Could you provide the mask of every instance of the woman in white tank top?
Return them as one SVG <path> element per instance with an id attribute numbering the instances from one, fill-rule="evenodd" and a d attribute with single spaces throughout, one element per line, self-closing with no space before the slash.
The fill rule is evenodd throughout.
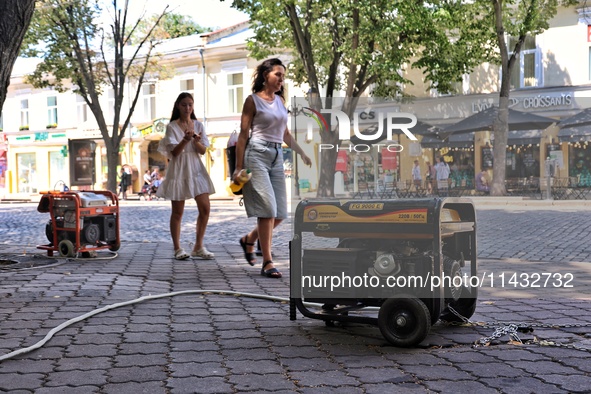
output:
<path id="1" fill-rule="evenodd" d="M 283 84 L 285 76 L 285 68 L 280 59 L 273 58 L 266 60 L 258 66 L 254 73 L 252 93 L 245 101 L 241 119 L 241 128 L 236 147 L 236 168 L 232 178 L 237 182 L 238 173 L 244 168 L 252 171 L 252 179 L 243 186 L 244 203 L 248 217 L 257 217 L 257 226 L 238 241 L 243 249 L 245 258 L 250 265 L 257 263 L 253 251 L 255 243 L 259 240 L 263 258 L 261 275 L 272 278 L 281 278 L 282 274 L 273 264 L 271 250 L 273 229 L 279 225 L 283 219 L 287 218 L 287 194 L 283 170 L 282 143 L 284 142 L 295 152 L 299 154 L 306 165 L 311 165 L 311 160 L 292 137 L 287 127 L 287 111 L 284 104 L 283 91 Z"/>

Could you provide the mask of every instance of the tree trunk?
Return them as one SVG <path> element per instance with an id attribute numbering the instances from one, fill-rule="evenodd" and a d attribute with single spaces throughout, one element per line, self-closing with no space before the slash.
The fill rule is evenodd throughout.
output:
<path id="1" fill-rule="evenodd" d="M 493 166 L 493 177 L 490 194 L 493 196 L 502 196 L 506 194 L 505 184 L 506 174 L 506 154 L 508 135 L 508 106 L 509 98 L 501 95 L 499 101 L 498 115 L 494 123 L 494 131 L 493 154 L 494 159 Z"/>
<path id="2" fill-rule="evenodd" d="M 326 150 L 322 150 L 319 155 L 321 160 L 320 167 L 320 173 L 317 192 L 317 197 L 334 197 L 335 166 L 338 153 L 336 148 L 339 144 L 338 132 L 335 130 L 329 130 L 321 133 L 321 144 L 331 144 L 334 148 Z"/>
<path id="3" fill-rule="evenodd" d="M 108 169 L 107 188 L 109 190 L 116 194 L 118 193 L 118 174 L 117 169 L 119 158 L 119 154 L 118 147 L 114 148 L 111 144 L 106 144 L 107 150 L 107 165 Z"/>
<path id="4" fill-rule="evenodd" d="M 495 14 L 495 29 L 501 57 L 501 69 L 502 73 L 498 107 L 498 113 L 493 126 L 494 133 L 493 154 L 493 177 L 490 192 L 491 196 L 501 196 L 506 194 L 505 182 L 506 172 L 506 152 L 508 136 L 508 110 L 510 87 L 511 68 L 514 63 L 515 55 L 509 56 L 508 49 L 505 40 L 505 30 L 503 26 L 503 0 L 492 0 Z M 515 48 L 518 53 L 519 48 Z"/>
<path id="5" fill-rule="evenodd" d="M 0 111 L 2 109 L 6 96 L 13 67 L 18 56 L 23 39 L 28 28 L 35 8 L 35 0 L 2 0 L 0 3 Z"/>
<path id="6" fill-rule="evenodd" d="M 320 173 L 317 192 L 317 197 L 334 197 L 335 168 L 338 155 L 338 150 L 340 146 L 340 139 L 337 125 L 334 129 L 329 119 L 329 129 L 321 132 L 321 144 L 328 144 L 334 147 L 330 149 L 324 149 L 319 153 L 320 159 Z M 340 109 L 351 119 L 353 113 L 359 100 L 359 97 L 348 97 L 344 98 Z M 332 97 L 326 97 L 326 108 L 333 108 L 334 102 Z"/>

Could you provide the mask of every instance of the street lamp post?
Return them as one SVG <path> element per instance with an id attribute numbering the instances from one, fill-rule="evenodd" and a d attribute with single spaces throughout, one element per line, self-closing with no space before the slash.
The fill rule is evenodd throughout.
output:
<path id="1" fill-rule="evenodd" d="M 294 171 L 295 191 L 294 195 L 296 199 L 300 199 L 299 178 L 297 153 L 294 153 L 294 150 L 292 148 L 292 158 L 294 167 Z M 302 112 L 302 108 L 299 107 L 295 104 L 296 98 L 294 95 L 290 111 L 294 117 L 294 138 L 297 145 L 298 140 L 297 136 L 298 134 L 297 127 L 297 116 Z"/>

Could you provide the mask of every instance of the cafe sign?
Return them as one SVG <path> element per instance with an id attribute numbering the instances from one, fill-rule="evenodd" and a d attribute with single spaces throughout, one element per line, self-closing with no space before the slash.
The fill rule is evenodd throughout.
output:
<path id="1" fill-rule="evenodd" d="M 517 97 L 509 97 L 509 108 L 520 110 L 525 110 L 530 109 L 535 110 L 540 109 L 560 107 L 570 107 L 573 103 L 573 93 L 553 93 L 551 94 L 540 94 L 531 96 Z M 472 102 L 472 112 L 477 113 L 496 105 L 492 100 L 487 100 L 485 101 L 478 101 Z"/>

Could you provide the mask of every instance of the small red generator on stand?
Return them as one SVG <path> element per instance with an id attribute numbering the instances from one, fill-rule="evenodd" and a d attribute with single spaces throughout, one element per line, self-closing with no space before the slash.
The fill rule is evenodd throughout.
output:
<path id="1" fill-rule="evenodd" d="M 50 219 L 45 228 L 46 235 L 49 241 L 49 245 L 37 245 L 38 249 L 47 250 L 48 256 L 53 256 L 54 251 L 65 257 L 75 257 L 79 252 L 84 257 L 89 257 L 91 251 L 106 249 L 116 251 L 120 248 L 119 227 L 119 204 L 117 196 L 109 191 L 69 191 L 65 192 L 52 191 L 44 193 L 37 208 L 38 212 L 50 214 Z"/>

